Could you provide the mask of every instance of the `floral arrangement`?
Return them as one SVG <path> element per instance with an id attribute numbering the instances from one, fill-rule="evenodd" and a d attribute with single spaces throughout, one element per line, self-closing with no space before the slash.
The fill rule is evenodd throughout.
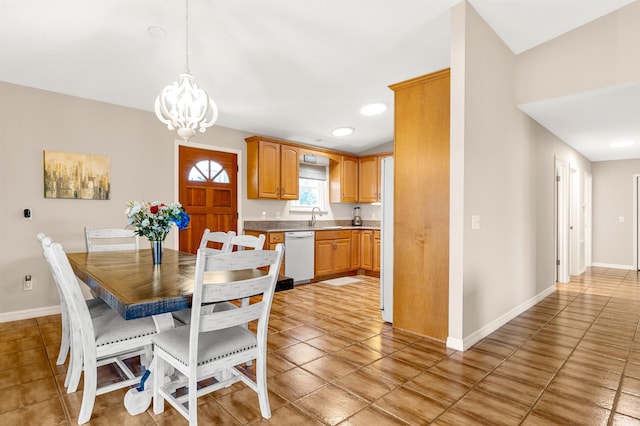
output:
<path id="1" fill-rule="evenodd" d="M 126 214 L 129 219 L 128 225 L 134 225 L 136 229 L 135 233 L 140 236 L 145 236 L 151 241 L 164 241 L 170 230 L 173 223 L 181 230 L 186 228 L 190 222 L 190 218 L 180 203 L 175 203 L 165 204 L 155 201 L 154 202 L 138 201 L 130 201 L 127 205 Z"/>

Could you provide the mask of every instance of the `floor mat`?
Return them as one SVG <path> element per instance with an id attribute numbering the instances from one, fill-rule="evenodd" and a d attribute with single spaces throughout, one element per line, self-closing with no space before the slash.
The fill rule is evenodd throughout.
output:
<path id="1" fill-rule="evenodd" d="M 362 282 L 362 280 L 357 278 L 349 277 L 340 277 L 338 278 L 332 279 L 324 281 L 319 282 L 325 284 L 327 284 L 333 286 L 341 286 L 355 283 Z"/>

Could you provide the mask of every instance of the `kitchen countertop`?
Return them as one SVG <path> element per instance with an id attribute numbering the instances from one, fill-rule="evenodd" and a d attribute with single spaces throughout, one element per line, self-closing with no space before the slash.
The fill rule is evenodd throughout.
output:
<path id="1" fill-rule="evenodd" d="M 311 228 L 308 224 L 308 221 L 245 221 L 244 226 L 244 231 L 269 232 L 304 231 L 342 230 L 357 230 L 361 229 L 374 230 L 380 230 L 380 225 L 379 221 L 364 221 L 362 226 L 352 226 L 350 220 L 344 221 L 336 220 L 338 221 L 317 221 L 316 226 Z"/>

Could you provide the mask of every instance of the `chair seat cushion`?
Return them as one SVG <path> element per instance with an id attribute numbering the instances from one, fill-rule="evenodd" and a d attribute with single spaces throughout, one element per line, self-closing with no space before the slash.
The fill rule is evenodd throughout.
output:
<path id="1" fill-rule="evenodd" d="M 187 308 L 179 311 L 173 312 L 172 314 L 175 320 L 179 321 L 182 325 L 190 324 L 191 320 L 191 309 Z M 225 311 L 237 308 L 237 306 L 232 303 L 228 302 L 220 302 L 213 305 L 203 306 L 202 310 L 206 312 L 206 308 L 209 306 L 213 306 L 213 309 L 209 312 L 216 312 Z"/>
<path id="2" fill-rule="evenodd" d="M 94 332 L 96 340 L 96 346 L 100 346 L 133 339 L 140 337 L 156 334 L 157 330 L 153 319 L 149 317 L 131 320 L 125 320 L 116 312 L 112 310 L 112 313 L 107 313 L 98 317 L 92 318 L 93 322 Z"/>
<path id="3" fill-rule="evenodd" d="M 198 347 L 198 356 L 197 361 L 199 366 L 233 354 L 242 352 L 257 347 L 257 340 L 254 334 L 241 326 L 237 326 L 224 329 L 200 333 Z M 187 365 L 189 349 L 190 326 L 182 326 L 159 333 L 152 338 L 153 343 L 159 348 L 165 351 L 181 363 Z"/>

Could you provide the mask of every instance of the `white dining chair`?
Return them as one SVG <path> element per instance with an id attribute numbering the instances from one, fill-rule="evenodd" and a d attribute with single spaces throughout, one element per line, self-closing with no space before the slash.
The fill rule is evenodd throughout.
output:
<path id="1" fill-rule="evenodd" d="M 236 235 L 235 231 L 230 231 L 226 232 L 220 231 L 211 231 L 207 227 L 204 231 L 201 239 L 199 248 L 207 248 L 210 254 L 216 254 L 225 253 L 231 251 L 231 238 L 235 237 Z"/>
<path id="2" fill-rule="evenodd" d="M 280 243 L 275 250 L 250 250 L 211 255 L 201 248 L 198 252 L 192 301 L 192 316 L 190 325 L 161 332 L 153 337 L 155 362 L 153 406 L 156 415 L 164 411 L 164 400 L 168 401 L 193 426 L 197 425 L 197 398 L 241 381 L 257 393 L 262 416 L 266 419 L 271 417 L 267 388 L 266 363 L 266 347 L 269 315 L 284 249 Z M 230 271 L 260 268 L 268 266 L 268 273 L 262 276 L 219 284 L 206 284 L 205 273 L 209 271 Z M 243 299 L 250 297 L 253 303 L 233 310 L 218 312 L 209 312 L 202 309 L 204 304 Z M 165 383 L 166 367 L 171 367 L 186 377 L 187 393 L 175 393 L 175 382 Z M 255 379 L 236 366 L 255 359 L 256 367 Z M 248 330 L 241 325 L 257 319 L 257 333 Z M 214 376 L 219 379 L 210 384 L 201 383 L 204 387 L 198 388 L 198 382 Z"/>
<path id="3" fill-rule="evenodd" d="M 199 247 L 200 249 L 205 248 L 208 254 L 215 255 L 229 252 L 233 250 L 232 239 L 236 237 L 235 231 L 230 231 L 226 232 L 220 231 L 211 231 L 207 228 L 203 233 Z M 189 324 L 191 316 L 191 310 L 188 308 L 179 311 L 173 312 L 172 315 L 179 325 Z M 235 308 L 235 305 L 228 303 L 220 303 L 209 307 L 213 311 L 218 311 L 227 310 Z"/>
<path id="4" fill-rule="evenodd" d="M 71 330 L 68 307 L 62 292 L 60 285 L 56 280 L 56 276 L 51 269 L 51 264 L 47 258 L 47 263 L 54 279 L 59 295 L 61 314 L 61 341 L 56 361 L 56 365 L 64 365 L 68 355 L 72 356 L 82 356 L 77 352 L 71 351 Z M 92 318 L 104 315 L 117 314 L 105 303 L 100 299 L 96 298 L 94 299 L 86 300 L 87 307 Z M 70 360 L 64 385 L 67 387 L 72 376 L 71 371 L 71 365 L 75 364 Z M 47 238 L 44 233 L 40 233 L 36 235 L 40 242 Z"/>
<path id="5" fill-rule="evenodd" d="M 134 230 L 130 229 L 109 228 L 103 229 L 92 229 L 85 227 L 85 240 L 87 252 L 111 251 L 120 250 L 139 250 L 139 239 Z"/>
<path id="6" fill-rule="evenodd" d="M 134 374 L 123 360 L 148 354 L 152 336 L 158 332 L 152 318 L 144 318 L 133 320 L 125 320 L 116 312 L 92 318 L 76 277 L 61 245 L 52 242 L 50 238 L 44 236 L 41 241 L 43 253 L 48 262 L 55 281 L 58 285 L 67 308 L 71 333 L 71 351 L 81 351 L 81 357 L 72 356 L 70 360 L 74 365 L 70 366 L 70 373 L 77 377 L 71 379 L 66 393 L 75 393 L 79 380 L 80 372 L 84 372 L 82 401 L 77 424 L 84 424 L 90 420 L 96 396 L 119 389 L 139 384 L 141 377 Z M 116 364 L 126 378 L 119 382 L 98 386 L 98 367 L 112 363 Z"/>
<path id="7" fill-rule="evenodd" d="M 236 235 L 231 238 L 231 250 L 235 249 L 239 249 L 243 250 L 246 249 L 261 250 L 264 248 L 265 238 L 265 234 L 260 234 L 259 236 L 245 235 Z"/>

